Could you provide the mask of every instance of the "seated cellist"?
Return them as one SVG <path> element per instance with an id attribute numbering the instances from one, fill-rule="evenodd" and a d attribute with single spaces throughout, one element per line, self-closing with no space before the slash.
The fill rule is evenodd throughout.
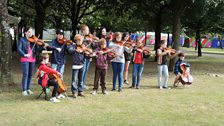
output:
<path id="1" fill-rule="evenodd" d="M 53 69 L 48 65 L 49 63 L 49 54 L 45 53 L 41 55 L 41 61 L 42 59 L 40 66 L 39 65 L 38 78 L 38 84 L 42 85 L 42 87 L 46 88 L 48 86 L 53 86 L 54 88 L 53 87 L 52 98 L 51 97 L 50 102 L 59 102 L 61 101 L 56 98 L 56 94 L 58 90 L 59 86 L 58 82 L 54 80 L 49 78 L 49 74 L 54 74 L 59 76 L 62 77 L 62 74 L 59 72 Z"/>
<path id="2" fill-rule="evenodd" d="M 175 64 L 174 72 L 176 76 L 175 77 L 175 78 L 173 86 L 176 87 L 177 87 L 181 76 L 183 73 L 183 71 L 181 69 L 181 64 L 185 64 L 188 68 L 190 65 L 190 64 L 185 62 L 185 60 L 184 62 L 185 57 L 184 53 L 180 52 L 182 53 L 179 53 L 178 57 L 179 55 L 179 57 Z"/>

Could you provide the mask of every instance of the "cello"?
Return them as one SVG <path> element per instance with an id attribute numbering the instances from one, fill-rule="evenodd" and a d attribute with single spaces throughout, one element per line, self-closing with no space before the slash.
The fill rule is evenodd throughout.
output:
<path id="1" fill-rule="evenodd" d="M 193 78 L 191 74 L 190 75 L 190 70 L 189 65 L 185 64 L 187 63 L 182 63 L 181 65 L 180 63 L 180 68 L 182 71 L 182 73 L 179 79 L 180 81 L 183 85 L 187 84 L 188 85 L 192 84 L 193 80 Z"/>

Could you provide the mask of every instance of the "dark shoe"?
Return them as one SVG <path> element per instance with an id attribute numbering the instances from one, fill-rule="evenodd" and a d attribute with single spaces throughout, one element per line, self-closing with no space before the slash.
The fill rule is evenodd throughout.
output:
<path id="1" fill-rule="evenodd" d="M 112 89 L 111 91 L 116 91 L 116 89 Z"/>
<path id="2" fill-rule="evenodd" d="M 132 86 L 128 87 L 131 88 L 132 88 L 132 89 L 136 87 Z"/>
<path id="3" fill-rule="evenodd" d="M 169 89 L 171 88 L 167 87 L 163 86 L 163 89 Z"/>
<path id="4" fill-rule="evenodd" d="M 136 86 L 136 89 L 139 89 L 140 87 L 141 86 Z"/>
<path id="5" fill-rule="evenodd" d="M 79 91 L 78 96 L 83 97 L 84 97 L 86 96 L 82 94 L 84 93 L 80 92 Z"/>
<path id="6" fill-rule="evenodd" d="M 122 89 L 118 89 L 118 92 L 122 92 Z"/>

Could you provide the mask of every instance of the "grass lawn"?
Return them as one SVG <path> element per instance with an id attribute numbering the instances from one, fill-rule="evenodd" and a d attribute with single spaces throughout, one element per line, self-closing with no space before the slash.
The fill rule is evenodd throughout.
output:
<path id="1" fill-rule="evenodd" d="M 43 96 L 37 100 L 35 99 L 40 92 L 40 86 L 36 84 L 36 75 L 33 79 L 33 90 L 35 94 L 30 96 L 24 97 L 21 94 L 21 65 L 16 61 L 20 61 L 15 55 L 15 65 L 13 65 L 14 81 L 19 85 L 16 87 L 7 87 L 3 93 L 1 88 L 0 97 L 0 125 L 15 126 L 13 125 L 22 126 L 40 125 L 47 126 L 55 125 L 72 126 L 76 125 L 93 126 L 140 126 L 149 125 L 156 126 L 222 126 L 224 123 L 224 95 L 223 91 L 224 87 L 224 73 L 223 75 L 224 67 L 223 68 L 224 59 L 220 59 L 208 57 L 203 57 L 199 58 L 191 54 L 186 56 L 186 61 L 190 62 L 193 76 L 195 80 L 192 86 L 185 88 L 181 86 L 175 89 L 163 90 L 156 89 L 157 81 L 157 71 L 156 64 L 152 58 L 147 59 L 141 81 L 140 89 L 128 89 L 129 85 L 124 85 L 122 93 L 115 92 L 111 92 L 112 86 L 112 71 L 110 66 L 107 76 L 107 87 L 110 95 L 103 96 L 100 91 L 94 96 L 90 94 L 92 87 L 93 89 L 94 67 L 94 63 L 91 64 L 87 79 L 87 84 L 89 89 L 84 92 L 86 96 L 85 98 L 72 99 L 71 97 L 61 100 L 61 103 L 51 103 L 44 100 Z M 69 89 L 68 94 L 70 97 L 71 69 L 71 61 L 68 61 L 65 73 L 65 80 Z M 173 73 L 170 73 L 169 80 L 169 85 L 172 85 L 174 77 Z M 218 77 L 210 76 L 206 73 L 211 73 L 221 75 Z M 129 71 L 129 82 L 131 82 L 131 76 L 132 64 Z"/>

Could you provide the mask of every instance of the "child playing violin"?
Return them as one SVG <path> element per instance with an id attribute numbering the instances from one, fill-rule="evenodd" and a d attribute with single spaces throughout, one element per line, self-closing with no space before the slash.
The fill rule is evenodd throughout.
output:
<path id="1" fill-rule="evenodd" d="M 90 34 L 89 27 L 85 24 L 81 24 L 80 27 L 81 32 L 83 39 L 83 43 L 86 47 L 90 48 L 90 47 L 94 48 L 95 47 L 94 42 L 94 38 L 97 38 L 92 36 L 94 35 Z M 91 57 L 89 56 L 84 58 L 83 73 L 83 78 L 82 76 L 83 84 L 83 89 L 87 89 L 86 83 L 86 79 L 90 63 L 91 63 Z"/>
<path id="2" fill-rule="evenodd" d="M 117 56 L 111 60 L 112 64 L 113 74 L 113 86 L 112 91 L 115 91 L 116 89 L 116 81 L 118 76 L 118 92 L 121 92 L 122 90 L 123 77 L 124 65 L 125 61 L 124 54 L 125 51 L 129 53 L 132 51 L 132 48 L 129 48 L 125 46 L 123 46 L 123 42 L 121 41 L 122 39 L 122 34 L 120 32 L 116 32 L 114 35 L 115 38 L 114 42 L 110 43 L 109 48 L 110 48 L 114 49 Z"/>
<path id="3" fill-rule="evenodd" d="M 67 52 L 72 55 L 73 59 L 72 72 L 72 78 L 71 89 L 73 98 L 76 98 L 76 94 L 78 90 L 78 96 L 85 97 L 83 94 L 83 80 L 84 64 L 85 52 L 84 54 L 85 46 L 83 44 L 83 37 L 79 34 L 78 33 L 75 37 L 76 44 L 73 44 L 69 46 L 67 46 Z M 76 83 L 78 80 L 78 87 L 77 89 Z"/>
<path id="4" fill-rule="evenodd" d="M 52 40 L 50 43 L 51 48 L 52 52 L 51 63 L 52 63 L 52 67 L 53 69 L 58 71 L 62 74 L 64 73 L 64 69 L 66 61 L 66 52 L 65 54 L 66 46 L 66 41 L 65 43 L 66 39 L 64 37 L 64 31 L 61 29 L 57 29 L 56 32 L 56 39 Z"/>
<path id="5" fill-rule="evenodd" d="M 181 76 L 183 73 L 183 71 L 181 69 L 181 64 L 184 64 L 188 67 L 190 67 L 190 64 L 185 62 L 185 60 L 184 62 L 185 57 L 184 53 L 181 53 L 178 55 L 179 57 L 175 64 L 174 72 L 176 76 L 175 77 L 174 83 L 173 86 L 176 87 L 178 86 L 179 82 L 179 80 Z"/>
<path id="6" fill-rule="evenodd" d="M 29 94 L 33 94 L 33 92 L 31 90 L 32 76 L 35 65 L 36 59 L 36 52 L 38 51 L 42 51 L 44 46 L 46 47 L 49 45 L 41 43 L 43 44 L 42 45 L 37 44 L 38 38 L 32 39 L 32 43 L 30 40 L 31 37 L 33 37 L 33 29 L 30 27 L 25 27 L 23 31 L 24 31 L 24 37 L 21 37 L 18 42 L 18 52 L 20 56 L 21 56 L 20 61 L 22 65 L 22 95 L 25 96 Z"/>
<path id="7" fill-rule="evenodd" d="M 95 76 L 94 81 L 94 87 L 92 93 L 93 95 L 97 94 L 99 79 L 100 79 L 101 86 L 102 90 L 102 94 L 108 95 L 107 94 L 109 93 L 106 90 L 106 82 L 105 80 L 107 72 L 108 66 L 108 60 L 111 60 L 112 58 L 108 53 L 112 51 L 106 47 L 106 40 L 103 38 L 101 38 L 98 43 L 100 47 L 95 50 L 96 58 Z"/>
<path id="8" fill-rule="evenodd" d="M 59 84 L 58 86 L 58 82 L 52 79 L 49 79 L 49 74 L 55 74 L 60 76 L 61 78 L 62 76 L 63 75 L 59 72 L 58 72 L 50 67 L 51 66 L 46 65 L 49 63 L 49 55 L 47 54 L 42 54 L 41 57 L 42 60 L 40 66 L 39 65 L 38 80 L 38 84 L 42 85 L 43 88 L 44 86 L 45 90 L 47 86 L 53 86 L 54 88 L 53 87 L 52 98 L 51 97 L 50 102 L 59 102 L 61 101 L 56 98 L 56 94 L 58 90 Z"/>
<path id="9" fill-rule="evenodd" d="M 144 62 L 146 57 L 149 57 L 149 53 L 144 53 L 143 50 L 144 52 L 144 48 L 140 39 L 137 39 L 136 42 L 136 47 L 133 48 L 133 63 L 132 78 L 132 86 L 129 88 L 134 88 L 139 89 L 140 87 L 140 83 L 141 77 L 144 67 Z M 137 78 L 137 82 L 136 80 Z"/>
<path id="10" fill-rule="evenodd" d="M 174 51 L 172 50 L 166 50 L 167 44 L 166 46 L 166 42 L 165 40 L 161 40 L 160 42 L 160 46 L 157 50 L 157 61 L 158 77 L 157 75 L 158 79 L 157 77 L 158 81 L 158 85 L 160 89 L 168 89 L 168 85 L 167 84 L 169 75 L 168 71 L 167 62 L 167 57 L 168 55 L 171 59 L 172 58 L 176 57 L 179 53 L 179 52 L 172 55 L 170 54 Z M 161 81 L 162 73 L 164 73 L 165 79 L 163 85 L 162 85 Z"/>

